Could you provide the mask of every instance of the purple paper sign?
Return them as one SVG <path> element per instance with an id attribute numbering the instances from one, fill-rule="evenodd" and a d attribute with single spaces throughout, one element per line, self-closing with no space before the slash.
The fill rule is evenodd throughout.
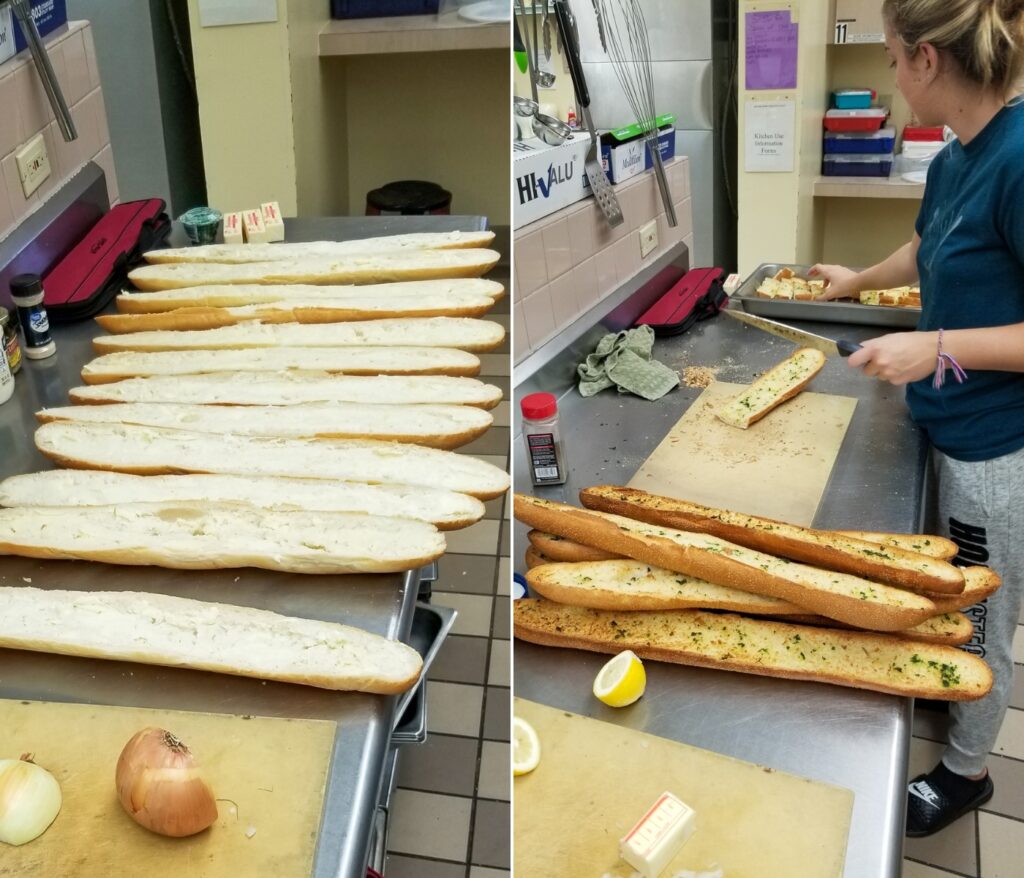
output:
<path id="1" fill-rule="evenodd" d="M 771 90 L 797 88 L 798 24 L 791 22 L 790 10 L 746 12 L 746 90 Z"/>

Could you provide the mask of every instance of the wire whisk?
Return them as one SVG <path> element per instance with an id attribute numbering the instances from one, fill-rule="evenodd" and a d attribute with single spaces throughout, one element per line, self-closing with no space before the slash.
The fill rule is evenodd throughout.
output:
<path id="1" fill-rule="evenodd" d="M 670 192 L 658 143 L 657 112 L 649 34 L 645 19 L 637 0 L 593 0 L 603 47 L 610 60 L 623 92 L 641 130 L 651 157 L 669 225 L 675 228 L 677 221 L 672 196 Z"/>

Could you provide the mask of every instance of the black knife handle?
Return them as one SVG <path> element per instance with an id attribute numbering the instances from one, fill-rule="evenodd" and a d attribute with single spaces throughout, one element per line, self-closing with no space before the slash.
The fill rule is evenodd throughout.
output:
<path id="1" fill-rule="evenodd" d="M 846 357 L 861 349 L 862 345 L 848 340 L 837 340 L 836 344 L 838 351 L 841 356 Z"/>
<path id="2" fill-rule="evenodd" d="M 590 108 L 590 97 L 579 53 L 579 47 L 573 27 L 573 14 L 566 0 L 555 0 L 554 4 L 557 22 L 561 33 L 566 60 L 578 103 L 581 108 Z"/>

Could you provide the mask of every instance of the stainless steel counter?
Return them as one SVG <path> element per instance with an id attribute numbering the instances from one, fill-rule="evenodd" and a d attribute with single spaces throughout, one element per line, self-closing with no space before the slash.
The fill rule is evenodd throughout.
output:
<path id="1" fill-rule="evenodd" d="M 365 878 L 369 842 L 397 705 L 397 698 L 331 691 L 181 669 L 65 657 L 25 651 L 0 650 L 0 697 L 331 720 L 337 725 L 313 874 L 317 878 Z M 313 577 L 247 569 L 202 572 L 0 557 L 0 584 L 76 590 L 137 590 L 262 608 L 283 614 L 341 622 L 391 638 L 409 640 L 420 575 L 418 569 L 404 574 Z M 67 389 L 80 384 L 79 370 L 93 355 L 90 340 L 101 332 L 92 321 L 54 328 L 57 356 L 38 362 L 26 361 L 16 380 L 15 396 L 0 408 L 0 477 L 52 467 L 33 447 L 34 412 L 45 406 L 67 405 Z M 471 217 L 390 217 L 378 220 L 355 218 L 286 221 L 288 240 L 345 239 L 392 233 L 485 228 L 483 219 Z M 176 231 L 175 246 L 187 243 Z"/>
<path id="2" fill-rule="evenodd" d="M 544 647 L 516 641 L 514 655 L 515 695 L 854 790 L 855 802 L 844 878 L 895 878 L 900 874 L 905 787 L 912 700 L 826 685 L 782 680 L 647 662 L 648 692 L 635 706 L 615 711 L 591 697 L 592 680 L 608 656 Z M 919 524 L 923 496 L 926 448 L 919 433 L 909 420 L 900 390 L 865 377 L 832 359 L 814 381 L 814 391 L 858 397 L 857 407 L 814 525 L 912 532 Z M 560 418 L 571 475 L 565 487 L 536 489 L 529 485 L 523 441 L 515 439 L 516 490 L 578 504 L 578 490 L 592 484 L 624 484 L 701 391 L 682 387 L 654 403 L 610 390 L 586 400 L 564 382 L 571 363 L 557 357 L 516 389 L 516 398 L 539 387 L 559 393 Z M 717 366 L 719 380 L 743 383 L 791 353 L 793 345 L 722 317 L 699 325 L 682 336 L 655 343 L 654 357 L 674 368 Z M 805 327 L 820 334 L 862 340 L 873 335 L 869 328 L 816 323 Z M 566 334 L 593 339 L 592 317 Z M 525 546 L 525 527 L 516 526 L 516 547 Z M 777 474 L 779 491 L 786 490 L 786 472 Z M 523 570 L 521 552 L 515 567 Z"/>

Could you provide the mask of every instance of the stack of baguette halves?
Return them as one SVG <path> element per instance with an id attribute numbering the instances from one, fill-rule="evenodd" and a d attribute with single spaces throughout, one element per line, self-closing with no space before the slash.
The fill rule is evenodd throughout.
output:
<path id="1" fill-rule="evenodd" d="M 535 643 L 610 653 L 630 649 L 643 658 L 770 676 L 819 681 L 900 695 L 948 700 L 975 700 L 989 693 L 992 673 L 983 660 L 958 648 L 972 639 L 973 625 L 963 611 L 998 590 L 1000 577 L 987 567 L 954 567 L 957 545 L 941 537 L 854 531 L 823 531 L 615 486 L 596 486 L 580 492 L 583 509 L 519 494 L 515 499 L 515 516 L 530 526 L 527 581 L 534 598 L 514 602 L 515 637 Z"/>
<path id="2" fill-rule="evenodd" d="M 244 567 L 308 574 L 380 573 L 413 570 L 444 554 L 444 531 L 471 526 L 484 515 L 483 501 L 504 495 L 510 482 L 504 469 L 455 450 L 485 434 L 503 394 L 480 379 L 481 353 L 498 348 L 506 335 L 501 324 L 483 318 L 505 291 L 500 284 L 481 277 L 499 261 L 489 232 L 454 232 L 307 244 L 215 246 L 153 252 L 129 277 L 140 292 L 126 292 L 117 299 L 118 313 L 96 318 L 107 334 L 93 340 L 98 356 L 82 370 L 83 386 L 70 390 L 71 405 L 40 411 L 35 446 L 62 469 L 15 476 L 0 485 L 0 553 L 188 569 Z M 54 590 L 0 588 L 0 645 L 195 667 L 341 689 L 399 692 L 414 684 L 422 667 L 417 653 L 404 645 L 342 626 L 281 617 L 264 611 L 139 593 L 61 593 L 59 625 L 54 625 Z M 139 649 L 139 625 L 146 628 L 146 647 Z"/>

